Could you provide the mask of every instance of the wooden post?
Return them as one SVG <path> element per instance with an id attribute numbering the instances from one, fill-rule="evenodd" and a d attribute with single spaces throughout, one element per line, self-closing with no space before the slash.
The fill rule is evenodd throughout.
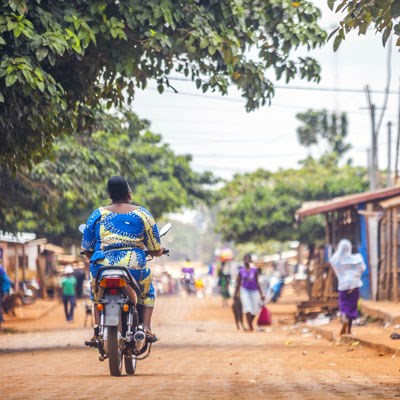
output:
<path id="1" fill-rule="evenodd" d="M 25 256 L 26 258 L 25 249 L 25 244 L 22 244 L 22 279 L 24 283 L 26 280 L 26 263 Z"/>
<path id="2" fill-rule="evenodd" d="M 15 272 L 15 279 L 14 277 L 15 290 L 18 291 L 19 289 L 19 271 L 18 252 L 18 245 L 16 242 L 14 245 L 14 252 L 15 250 L 14 256 L 14 260 L 15 266 L 14 264 Z"/>
<path id="3" fill-rule="evenodd" d="M 398 258 L 397 254 L 398 238 L 398 226 L 397 213 L 397 209 L 395 206 L 392 210 L 393 224 L 393 234 L 392 238 L 393 242 L 392 245 L 393 253 L 392 257 L 393 273 L 393 278 L 392 276 L 393 282 L 392 281 L 393 286 L 393 300 L 397 303 L 399 299 L 398 292 Z"/>
<path id="4" fill-rule="evenodd" d="M 386 242 L 385 251 L 387 258 L 386 267 L 385 286 L 386 296 L 385 300 L 390 300 L 391 298 L 391 289 L 390 291 L 391 286 L 390 282 L 391 274 L 391 265 L 392 267 L 391 258 L 391 250 L 390 246 L 391 238 L 392 213 L 392 209 L 388 209 L 387 212 L 386 236 Z"/>
<path id="5" fill-rule="evenodd" d="M 337 243 L 336 227 L 337 223 L 338 212 L 332 212 L 331 219 L 332 236 L 331 237 L 331 245 L 336 247 Z"/>
<path id="6" fill-rule="evenodd" d="M 45 259 L 43 255 L 39 254 L 36 261 L 37 271 L 38 275 L 38 279 L 40 287 L 40 294 L 41 298 L 46 299 L 47 299 L 47 289 L 46 285 L 45 266 Z"/>
<path id="7" fill-rule="evenodd" d="M 325 213 L 325 244 L 329 244 L 332 243 L 330 239 L 331 239 L 330 231 L 329 214 L 327 213 Z"/>
<path id="8" fill-rule="evenodd" d="M 384 215 L 381 221 L 380 230 L 380 252 L 379 269 L 379 273 L 378 296 L 378 300 L 384 300 L 386 295 L 385 290 L 384 284 L 385 280 L 385 275 L 387 259 L 385 250 L 386 248 L 386 216 Z"/>

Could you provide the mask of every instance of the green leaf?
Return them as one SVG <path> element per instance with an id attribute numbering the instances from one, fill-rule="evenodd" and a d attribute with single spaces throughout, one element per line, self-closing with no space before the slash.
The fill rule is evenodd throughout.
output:
<path id="1" fill-rule="evenodd" d="M 37 49 L 35 54 L 38 61 L 40 62 L 45 58 L 47 57 L 48 53 L 48 48 L 44 47 L 40 47 L 42 48 Z"/>
<path id="2" fill-rule="evenodd" d="M 384 47 L 387 41 L 390 36 L 391 32 L 391 28 L 387 27 L 384 31 L 382 35 L 382 41 Z"/>
<path id="3" fill-rule="evenodd" d="M 45 86 L 43 82 L 41 81 L 36 81 L 36 84 L 39 90 L 43 93 L 45 89 Z"/>
<path id="4" fill-rule="evenodd" d="M 4 97 L 2 93 L 0 91 L 0 103 L 4 103 Z"/>
<path id="5" fill-rule="evenodd" d="M 342 38 L 340 35 L 337 35 L 335 38 L 333 46 L 334 51 L 338 51 L 337 50 L 339 47 L 343 39 Z"/>
<path id="6" fill-rule="evenodd" d="M 207 37 L 203 37 L 200 42 L 200 48 L 203 49 L 207 47 L 209 43 L 209 42 Z"/>
<path id="7" fill-rule="evenodd" d="M 332 37 L 335 35 L 340 28 L 338 27 L 332 31 L 329 35 L 327 40 L 329 41 L 331 38 Z"/>
<path id="8" fill-rule="evenodd" d="M 9 87 L 13 85 L 15 83 L 17 79 L 17 75 L 13 74 L 15 75 L 7 75 L 5 81 L 6 86 Z"/>
<path id="9" fill-rule="evenodd" d="M 400 2 L 398 1 L 394 1 L 390 9 L 390 13 L 391 17 L 396 18 L 400 16 Z"/>
<path id="10" fill-rule="evenodd" d="M 335 2 L 337 1 L 335 0 L 328 0 L 328 7 L 332 10 L 333 10 Z"/>

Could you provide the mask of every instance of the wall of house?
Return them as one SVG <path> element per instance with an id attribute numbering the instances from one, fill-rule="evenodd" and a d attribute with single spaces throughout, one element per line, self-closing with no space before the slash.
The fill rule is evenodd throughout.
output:
<path id="1" fill-rule="evenodd" d="M 367 269 L 363 272 L 362 277 L 363 286 L 360 289 L 360 296 L 365 299 L 371 299 L 370 274 L 370 270 L 368 252 L 368 239 L 366 218 L 364 215 L 360 215 L 359 225 L 360 227 L 360 236 L 361 242 L 358 247 L 358 251 L 363 257 Z M 358 210 L 365 210 L 366 208 L 365 202 L 362 204 L 358 205 Z"/>
<path id="2" fill-rule="evenodd" d="M 7 249 L 7 243 L 5 242 L 0 242 L 0 259 L 2 259 L 4 269 L 8 274 L 8 270 L 9 266 L 8 264 Z"/>
<path id="3" fill-rule="evenodd" d="M 27 265 L 27 269 L 30 271 L 36 271 L 36 264 L 39 253 L 39 247 L 37 244 L 31 245 L 27 244 L 25 247 L 25 253 L 28 259 Z"/>

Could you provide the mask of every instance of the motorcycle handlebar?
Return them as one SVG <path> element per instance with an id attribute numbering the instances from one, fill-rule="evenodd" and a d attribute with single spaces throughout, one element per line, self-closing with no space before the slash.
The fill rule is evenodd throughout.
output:
<path id="1" fill-rule="evenodd" d="M 168 257 L 170 252 L 169 249 L 164 248 L 163 251 L 162 255 L 168 255 Z M 150 253 L 150 251 L 146 250 L 145 253 L 146 257 L 150 256 L 153 258 Z"/>

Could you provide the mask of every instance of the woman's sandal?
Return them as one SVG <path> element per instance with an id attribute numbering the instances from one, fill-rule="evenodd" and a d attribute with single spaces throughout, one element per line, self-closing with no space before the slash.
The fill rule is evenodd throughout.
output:
<path id="1" fill-rule="evenodd" d="M 157 336 L 153 333 L 148 331 L 146 331 L 146 341 L 149 343 L 154 343 L 158 341 L 159 340 Z"/>

